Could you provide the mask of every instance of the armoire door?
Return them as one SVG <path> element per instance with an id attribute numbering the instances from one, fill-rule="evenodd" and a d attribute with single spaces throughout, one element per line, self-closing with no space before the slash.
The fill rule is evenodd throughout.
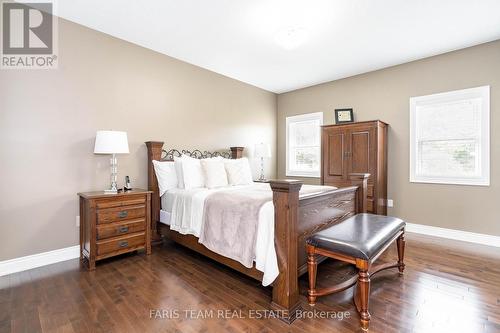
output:
<path id="1" fill-rule="evenodd" d="M 350 173 L 369 173 L 367 192 L 367 212 L 385 215 L 387 211 L 386 203 L 387 197 L 387 124 L 381 121 L 366 121 L 356 123 L 327 125 L 322 127 L 322 184 L 340 187 L 351 186 L 352 182 L 348 179 Z"/>
<path id="2" fill-rule="evenodd" d="M 322 174 L 323 178 L 323 183 L 326 185 L 332 185 L 339 186 L 348 181 L 348 161 L 347 157 L 348 133 L 345 129 L 339 128 L 328 128 L 323 131 L 322 144 L 322 154 L 329 157 L 327 158 L 322 158 L 323 164 L 323 170 Z"/>
<path id="3" fill-rule="evenodd" d="M 377 167 L 377 129 L 375 126 L 365 125 L 360 125 L 349 128 L 348 137 L 348 154 L 349 160 L 347 173 L 370 173 L 370 177 L 368 180 L 368 197 L 367 208 L 368 212 L 374 212 L 375 207 L 374 204 L 374 191 L 376 190 L 374 187 L 374 182 L 377 172 L 376 165 Z"/>

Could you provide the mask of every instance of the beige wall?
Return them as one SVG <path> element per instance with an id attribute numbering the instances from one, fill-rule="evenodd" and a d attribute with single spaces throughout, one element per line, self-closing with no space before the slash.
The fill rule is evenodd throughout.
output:
<path id="1" fill-rule="evenodd" d="M 333 123 L 334 108 L 354 107 L 355 119 L 361 121 L 365 120 L 380 119 L 390 124 L 389 134 L 388 197 L 394 199 L 395 208 L 389 210 L 389 214 L 405 218 L 408 222 L 496 235 L 500 235 L 500 221 L 496 208 L 500 199 L 500 40 L 490 43 L 373 72 L 279 95 L 278 100 L 278 177 L 285 177 L 285 120 L 286 116 L 323 111 L 325 124 Z M 491 187 L 421 184 L 409 183 L 409 97 L 474 87 L 484 85 L 491 85 Z M 318 183 L 319 179 L 306 179 L 311 183 Z"/>
<path id="2" fill-rule="evenodd" d="M 108 156 L 93 156 L 93 146 L 96 129 L 112 129 L 128 131 L 131 154 L 119 157 L 119 181 L 122 186 L 124 176 L 129 175 L 135 187 L 146 187 L 146 149 L 143 142 L 149 140 L 164 140 L 168 146 L 177 148 L 224 149 L 232 145 L 253 148 L 254 144 L 261 141 L 271 143 L 274 152 L 276 141 L 276 95 L 243 83 L 185 63 L 75 24 L 60 19 L 59 28 L 59 66 L 58 70 L 0 71 L 0 260 L 8 259 L 61 248 L 78 244 L 78 230 L 74 221 L 79 209 L 76 192 L 103 189 L 109 182 Z M 268 176 L 275 177 L 275 157 L 267 163 Z"/>

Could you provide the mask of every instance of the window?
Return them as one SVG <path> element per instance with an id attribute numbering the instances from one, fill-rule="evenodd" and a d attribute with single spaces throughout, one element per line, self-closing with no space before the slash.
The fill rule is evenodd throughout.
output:
<path id="1" fill-rule="evenodd" d="M 410 100 L 410 181 L 414 182 L 489 186 L 489 180 L 489 86 L 481 87 L 412 98 Z"/>
<path id="2" fill-rule="evenodd" d="M 321 126 L 323 122 L 323 113 L 319 112 L 289 117 L 286 118 L 286 176 L 320 177 L 320 166 L 321 154 L 320 150 L 321 140 Z"/>

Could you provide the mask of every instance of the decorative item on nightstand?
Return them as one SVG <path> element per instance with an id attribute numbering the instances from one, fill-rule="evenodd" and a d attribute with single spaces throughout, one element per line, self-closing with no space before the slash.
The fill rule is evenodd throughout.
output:
<path id="1" fill-rule="evenodd" d="M 111 184 L 110 189 L 103 191 L 106 193 L 118 193 L 117 182 L 117 163 L 116 154 L 128 154 L 129 152 L 128 141 L 126 132 L 118 131 L 97 131 L 95 141 L 94 154 L 112 154 L 111 163 Z"/>
<path id="2" fill-rule="evenodd" d="M 128 191 L 132 190 L 132 188 L 130 182 L 130 177 L 128 176 L 125 177 L 125 182 L 124 191 Z"/>
<path id="3" fill-rule="evenodd" d="M 264 158 L 270 158 L 271 156 L 271 152 L 270 145 L 265 143 L 255 144 L 255 157 L 261 159 L 261 172 L 260 176 L 258 180 L 260 182 L 265 182 L 266 180 L 264 173 Z"/>

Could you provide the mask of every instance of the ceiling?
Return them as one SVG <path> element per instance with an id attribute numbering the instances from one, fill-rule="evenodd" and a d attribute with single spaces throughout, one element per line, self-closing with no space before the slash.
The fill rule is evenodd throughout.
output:
<path id="1" fill-rule="evenodd" d="M 58 15 L 63 18 L 204 68 L 276 93 L 280 93 L 395 65 L 494 40 L 500 39 L 500 0 L 311 0 L 307 1 L 267 0 L 153 0 L 146 1 L 116 0 L 67 0 L 58 2 Z M 289 28 L 301 30 L 301 44 L 291 49 L 283 48 L 277 41 L 279 34 Z"/>

